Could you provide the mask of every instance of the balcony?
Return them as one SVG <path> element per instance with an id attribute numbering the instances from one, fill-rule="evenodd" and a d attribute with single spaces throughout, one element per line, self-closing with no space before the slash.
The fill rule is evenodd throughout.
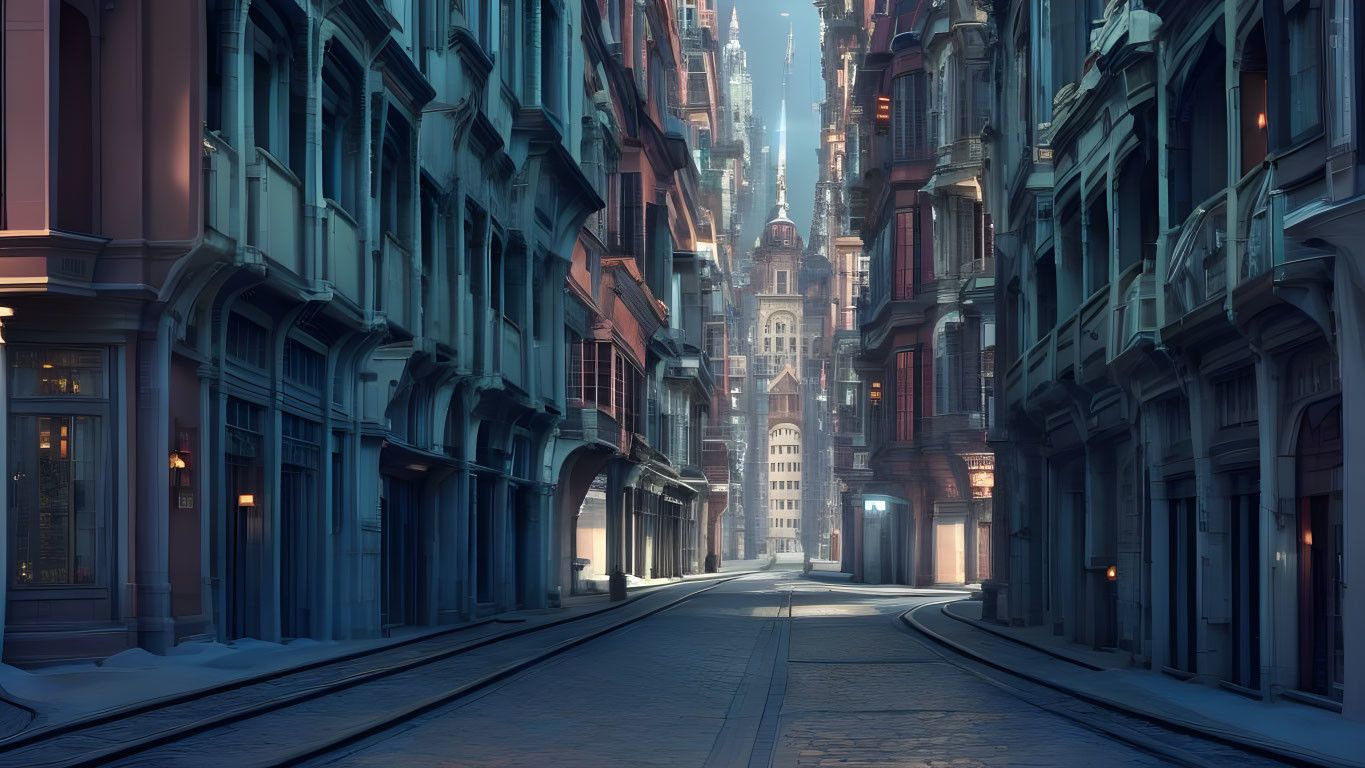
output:
<path id="1" fill-rule="evenodd" d="M 978 136 L 968 136 L 959 138 L 948 144 L 940 146 L 937 152 L 936 169 L 966 166 L 980 163 L 983 158 L 982 144 Z"/>
<path id="2" fill-rule="evenodd" d="M 302 242 L 302 184 L 287 167 L 265 150 L 258 147 L 255 151 L 255 160 L 247 166 L 247 242 L 271 261 L 299 276 L 308 277 L 304 264 Z"/>
<path id="3" fill-rule="evenodd" d="M 497 368 L 505 380 L 519 387 L 525 388 L 524 346 L 522 330 L 508 318 L 503 317 L 501 321 L 501 339 L 499 364 Z"/>
<path id="4" fill-rule="evenodd" d="M 1107 285 L 1094 294 L 1081 308 L 1078 315 L 1079 325 L 1079 333 L 1077 339 L 1077 359 L 1078 371 L 1091 368 L 1095 362 L 1101 367 L 1109 361 L 1107 353 L 1110 340 L 1110 330 L 1109 289 Z"/>
<path id="5" fill-rule="evenodd" d="M 619 423 L 609 414 L 601 410 L 592 403 L 570 402 L 564 422 L 560 425 L 560 435 L 568 439 L 602 443 L 620 451 L 622 443 L 622 432 Z"/>
<path id="6" fill-rule="evenodd" d="M 702 353 L 686 353 L 679 358 L 667 364 L 665 368 L 665 378 L 677 380 L 684 380 L 696 385 L 698 398 L 705 401 L 710 400 L 710 394 L 714 389 L 715 381 L 708 357 Z"/>
<path id="7" fill-rule="evenodd" d="M 324 265 L 324 277 L 332 282 L 335 292 L 358 307 L 363 306 L 364 298 L 362 291 L 363 277 L 363 263 L 357 223 L 333 200 L 324 200 L 322 214 L 324 222 L 324 252 L 327 256 Z"/>
<path id="8" fill-rule="evenodd" d="M 1119 304 L 1113 308 L 1113 317 L 1111 326 L 1113 341 L 1110 347 L 1110 360 L 1119 357 L 1143 338 L 1153 338 L 1156 328 L 1155 274 L 1148 272 L 1142 272 L 1136 264 L 1132 272 L 1121 277 L 1120 281 L 1122 298 Z"/>
<path id="9" fill-rule="evenodd" d="M 1188 217 L 1172 252 L 1166 283 L 1167 320 L 1177 320 L 1207 301 L 1223 294 L 1227 286 L 1226 231 L 1226 198 L 1206 207 L 1199 207 Z"/>

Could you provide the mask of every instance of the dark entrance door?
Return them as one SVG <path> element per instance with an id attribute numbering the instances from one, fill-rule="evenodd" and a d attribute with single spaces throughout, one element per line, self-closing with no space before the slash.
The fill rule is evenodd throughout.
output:
<path id="1" fill-rule="evenodd" d="M 315 506 L 315 473 L 310 470 L 286 464 L 281 470 L 280 491 L 280 580 L 280 608 L 281 636 L 290 638 L 307 637 L 311 634 L 311 612 L 309 608 L 309 566 L 311 559 L 309 530 Z"/>
<path id="2" fill-rule="evenodd" d="M 1336 397 L 1310 406 L 1305 412 L 1298 436 L 1297 467 L 1298 602 L 1299 614 L 1299 687 L 1303 690 L 1340 701 L 1344 694 L 1344 658 L 1342 596 L 1344 580 L 1343 529 L 1341 399 Z"/>
<path id="3" fill-rule="evenodd" d="M 418 565 L 417 549 L 418 531 L 419 488 L 411 481 L 384 476 L 381 503 L 383 542 L 381 557 L 381 568 L 384 578 L 381 606 L 381 623 L 385 630 L 414 623 L 417 617 Z"/>
<path id="4" fill-rule="evenodd" d="M 1197 559 L 1195 550 L 1197 531 L 1196 499 L 1192 497 L 1172 499 L 1169 504 L 1168 556 L 1169 614 L 1169 641 L 1171 652 L 1171 666 L 1176 669 L 1192 673 L 1197 671 L 1197 604 L 1194 598 L 1197 584 Z"/>
<path id="5" fill-rule="evenodd" d="M 262 445 L 261 429 L 263 414 L 261 407 L 236 398 L 228 398 L 227 410 L 226 448 L 225 452 L 226 474 L 224 508 L 229 511 L 226 529 L 225 633 L 229 639 L 244 637 L 261 637 L 262 574 L 264 562 L 264 524 L 261 463 Z"/>
<path id="6" fill-rule="evenodd" d="M 1232 682 L 1253 689 L 1260 688 L 1259 659 L 1260 629 L 1259 618 L 1260 506 L 1258 493 L 1245 493 L 1230 497 L 1232 549 L 1230 558 L 1233 626 L 1231 670 Z"/>
<path id="7" fill-rule="evenodd" d="M 319 424 L 291 414 L 283 414 L 281 444 L 282 462 L 280 480 L 280 629 L 282 637 L 310 637 L 313 633 L 311 605 L 312 580 L 318 532 L 319 497 L 318 478 L 321 456 Z"/>

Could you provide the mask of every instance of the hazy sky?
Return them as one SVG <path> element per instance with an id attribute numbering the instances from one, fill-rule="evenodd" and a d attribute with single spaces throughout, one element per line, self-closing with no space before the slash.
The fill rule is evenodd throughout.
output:
<path id="1" fill-rule="evenodd" d="M 794 56 L 788 108 L 788 195 L 791 219 L 796 223 L 803 238 L 808 237 L 815 184 L 818 178 L 816 151 L 819 138 L 818 114 L 813 107 L 823 98 L 823 84 L 820 77 L 819 16 L 810 0 L 718 0 L 719 22 L 723 36 L 727 35 L 732 6 L 738 6 L 741 43 L 747 52 L 748 65 L 753 81 L 755 111 L 763 116 L 776 163 L 778 118 L 781 94 L 781 80 L 789 21 L 794 35 Z"/>

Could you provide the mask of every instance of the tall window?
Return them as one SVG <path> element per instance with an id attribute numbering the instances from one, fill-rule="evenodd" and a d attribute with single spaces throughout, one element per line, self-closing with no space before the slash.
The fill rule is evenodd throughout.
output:
<path id="1" fill-rule="evenodd" d="M 55 212 L 56 226 L 69 231 L 90 232 L 94 227 L 93 177 L 94 145 L 92 104 L 94 99 L 94 78 L 92 66 L 92 36 L 86 16 L 64 1 L 61 6 L 58 74 L 59 78 L 57 128 L 57 182 L 58 204 Z"/>
<path id="2" fill-rule="evenodd" d="M 934 337 L 934 392 L 935 414 L 939 415 L 956 412 L 963 410 L 959 391 L 961 383 L 958 377 L 962 354 L 961 343 L 961 326 L 959 312 L 950 312 L 941 318 L 936 327 Z"/>
<path id="3" fill-rule="evenodd" d="M 916 220 L 918 216 L 918 207 L 896 212 L 895 273 L 895 283 L 894 300 L 908 300 L 913 298 L 916 285 L 915 279 L 918 266 L 919 255 L 918 228 Z"/>
<path id="4" fill-rule="evenodd" d="M 784 294 L 788 293 L 788 282 L 789 272 L 786 270 L 778 270 L 776 273 L 776 292 L 779 294 Z"/>
<path id="5" fill-rule="evenodd" d="M 334 46 L 325 59 L 322 76 L 322 169 L 323 195 L 354 216 L 359 212 L 356 206 L 358 177 L 359 153 L 355 150 L 356 116 L 358 110 L 353 83 L 359 82 L 356 68 L 353 62 L 336 51 L 339 46 Z"/>
<path id="6" fill-rule="evenodd" d="M 929 109 L 927 89 L 927 73 L 915 72 L 899 76 L 893 82 L 893 157 L 896 161 L 922 159 L 928 156 L 929 146 L 926 115 Z"/>
<path id="7" fill-rule="evenodd" d="M 505 84 L 510 85 L 514 84 L 515 38 L 514 30 L 515 16 L 511 7 L 513 0 L 499 0 L 499 46 L 495 55 L 500 63 L 501 75 Z"/>
<path id="8" fill-rule="evenodd" d="M 1321 13 L 1314 0 L 1298 0 L 1297 7 L 1287 16 L 1288 46 L 1288 62 L 1289 136 L 1291 141 L 1297 141 L 1319 128 L 1321 124 L 1320 103 L 1320 64 L 1322 53 L 1322 30 Z"/>
<path id="9" fill-rule="evenodd" d="M 901 351 L 896 354 L 896 406 L 895 439 L 899 441 L 909 441 L 914 439 L 914 417 L 915 351 Z"/>

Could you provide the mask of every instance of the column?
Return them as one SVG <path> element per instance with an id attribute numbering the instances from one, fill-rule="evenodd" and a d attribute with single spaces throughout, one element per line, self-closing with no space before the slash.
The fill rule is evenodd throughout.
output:
<path id="1" fill-rule="evenodd" d="M 137 408 L 137 484 L 135 520 L 135 599 L 139 645 L 154 653 L 163 654 L 175 641 L 170 605 L 168 522 L 169 518 L 169 372 L 171 339 L 174 321 L 170 315 L 163 315 L 153 335 L 142 335 L 137 340 L 138 381 Z"/>

